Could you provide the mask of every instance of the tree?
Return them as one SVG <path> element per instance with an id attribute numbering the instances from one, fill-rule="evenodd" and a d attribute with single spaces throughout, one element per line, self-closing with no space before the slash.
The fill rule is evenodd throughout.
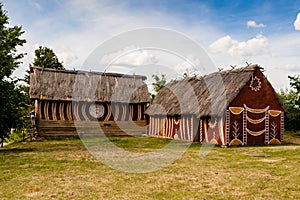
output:
<path id="1" fill-rule="evenodd" d="M 37 66 L 46 68 L 50 68 L 59 70 L 63 70 L 65 69 L 61 61 L 60 63 L 56 55 L 52 49 L 45 47 L 39 46 L 39 48 L 35 50 L 35 56 L 34 60 L 32 64 L 33 66 Z M 24 90 L 29 99 L 29 94 L 30 76 L 30 71 L 28 70 L 26 70 L 26 72 L 25 76 L 23 80 L 27 85 L 24 88 Z M 28 106 L 33 107 L 33 102 Z"/>
<path id="2" fill-rule="evenodd" d="M 288 77 L 290 80 L 290 85 L 296 94 L 297 94 L 294 100 L 294 103 L 297 108 L 299 108 L 300 104 L 300 75 L 296 76 L 293 76 L 295 77 L 289 76 Z"/>
<path id="3" fill-rule="evenodd" d="M 56 55 L 52 49 L 45 47 L 39 46 L 39 48 L 35 50 L 35 56 L 34 60 L 33 65 L 36 66 L 47 68 L 51 68 L 60 70 L 64 70 L 64 68 L 61 61 L 60 63 Z"/>
<path id="4" fill-rule="evenodd" d="M 290 118 L 286 120 L 285 125 L 286 130 L 299 131 L 300 129 L 300 77 L 299 75 L 294 77 L 290 76 L 289 75 L 291 90 L 281 91 L 279 95 L 283 102 L 285 107 L 287 110 L 290 117 Z"/>
<path id="5" fill-rule="evenodd" d="M 155 82 L 153 83 L 152 84 L 155 94 L 150 94 L 152 100 L 153 98 L 154 100 L 155 95 L 163 88 L 166 83 L 166 75 L 162 74 L 160 78 L 157 74 L 153 75 L 152 74 L 152 78 L 153 78 Z"/>
<path id="6" fill-rule="evenodd" d="M 0 127 L 1 145 L 3 145 L 3 141 L 5 136 L 10 132 L 11 128 L 20 126 L 22 122 L 20 119 L 21 111 L 20 107 L 23 101 L 23 96 L 21 92 L 21 88 L 17 85 L 18 79 L 13 79 L 11 76 L 13 72 L 18 66 L 21 62 L 20 63 L 20 59 L 24 57 L 24 53 L 17 53 L 16 47 L 24 45 L 23 44 L 27 41 L 20 38 L 24 31 L 22 31 L 22 27 L 18 26 L 9 27 L 7 11 L 3 10 L 3 5 L 4 4 L 0 3 L 0 89 L 1 93 L 0 98 Z"/>
<path id="7" fill-rule="evenodd" d="M 157 75 L 152 75 L 152 79 L 153 78 L 155 82 L 153 83 L 152 84 L 154 88 L 154 90 L 157 94 L 159 91 L 159 90 L 163 88 L 166 83 L 166 75 L 162 74 L 161 77 L 161 78 Z"/>

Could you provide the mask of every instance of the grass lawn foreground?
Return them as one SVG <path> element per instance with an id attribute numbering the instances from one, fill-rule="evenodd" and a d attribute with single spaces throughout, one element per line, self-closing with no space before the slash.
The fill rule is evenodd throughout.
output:
<path id="1" fill-rule="evenodd" d="M 97 161 L 85 148 L 80 139 L 73 138 L 65 139 L 46 140 L 42 142 L 23 142 L 10 144 L 0 149 L 0 199 L 300 199 L 300 138 L 291 132 L 285 135 L 286 144 L 278 146 L 264 146 L 229 148 L 214 147 L 205 158 L 199 157 L 201 144 L 192 144 L 184 154 L 184 155 L 167 167 L 150 173 L 128 173 L 112 169 Z M 146 152 L 153 151 L 166 145 L 171 140 L 158 138 L 139 138 L 121 137 L 119 138 L 110 138 L 115 144 L 129 151 L 136 152 Z M 248 156 L 251 154 L 262 154 L 266 157 Z"/>

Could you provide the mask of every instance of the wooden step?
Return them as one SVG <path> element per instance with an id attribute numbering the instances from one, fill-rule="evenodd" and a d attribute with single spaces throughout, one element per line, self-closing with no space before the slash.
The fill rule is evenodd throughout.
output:
<path id="1" fill-rule="evenodd" d="M 46 137 L 61 137 L 74 136 L 78 136 L 78 134 L 82 135 L 117 136 L 124 136 L 128 135 L 135 136 L 140 136 L 146 133 L 146 120 L 136 121 L 100 121 L 102 122 L 94 121 L 71 121 L 49 120 L 40 120 L 38 126 L 38 132 L 39 136 Z"/>

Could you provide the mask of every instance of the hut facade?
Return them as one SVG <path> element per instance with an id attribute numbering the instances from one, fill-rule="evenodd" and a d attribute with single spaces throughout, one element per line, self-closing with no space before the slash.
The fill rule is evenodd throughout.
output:
<path id="1" fill-rule="evenodd" d="M 206 76 L 188 78 L 171 82 L 161 89 L 155 98 L 152 105 L 145 111 L 149 116 L 149 121 L 148 134 L 162 137 L 177 138 L 184 140 L 230 146 L 239 145 L 276 144 L 281 144 L 284 139 L 284 107 L 270 83 L 262 72 L 262 68 L 256 65 L 252 65 L 247 67 L 212 73 Z"/>
<path id="2" fill-rule="evenodd" d="M 102 73 L 81 71 L 69 70 L 58 70 L 35 67 L 30 67 L 30 99 L 35 102 L 35 112 L 38 119 L 38 135 L 43 136 L 72 136 L 77 135 L 78 131 L 88 132 L 92 132 L 100 128 L 108 135 L 122 135 L 129 131 L 132 134 L 140 134 L 144 133 L 146 122 L 144 114 L 147 105 L 150 101 L 147 85 L 143 82 L 147 77 L 136 75 L 128 75 L 112 73 Z M 77 128 L 82 126 L 82 129 Z M 120 125 L 123 127 L 121 130 Z"/>

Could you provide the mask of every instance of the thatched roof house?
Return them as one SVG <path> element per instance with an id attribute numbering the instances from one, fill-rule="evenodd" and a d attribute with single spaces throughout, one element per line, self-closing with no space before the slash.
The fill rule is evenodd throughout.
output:
<path id="1" fill-rule="evenodd" d="M 252 65 L 247 67 L 212 73 L 201 77 L 193 77 L 174 81 L 168 84 L 158 93 L 153 102 L 146 112 L 150 117 L 149 134 L 160 135 L 167 137 L 179 137 L 180 139 L 214 143 L 230 145 L 232 139 L 231 134 L 233 125 L 230 120 L 231 114 L 235 117 L 241 113 L 240 119 L 233 120 L 238 124 L 240 131 L 235 141 L 239 140 L 238 144 L 254 144 L 269 143 L 272 139 L 278 143 L 283 142 L 283 119 L 277 120 L 275 124 L 277 132 L 281 130 L 281 134 L 276 134 L 276 137 L 269 137 L 269 120 L 271 120 L 268 113 L 280 112 L 281 116 L 283 116 L 284 109 L 280 100 L 271 85 L 261 71 L 262 68 L 256 65 Z M 232 114 L 231 110 L 240 110 L 239 114 Z M 210 124 L 213 128 L 210 132 Z M 214 137 L 210 133 L 215 135 Z"/>
<path id="2" fill-rule="evenodd" d="M 92 72 L 73 70 L 58 70 L 36 67 L 30 67 L 30 99 L 35 100 L 35 109 L 40 122 L 39 129 L 40 134 L 49 136 L 53 133 L 50 131 L 44 131 L 43 126 L 49 126 L 49 124 L 55 124 L 52 126 L 57 126 L 63 122 L 84 121 L 98 121 L 107 123 L 112 122 L 110 126 L 116 121 L 141 121 L 145 124 L 144 112 L 148 103 L 150 102 L 147 85 L 145 83 L 146 77 L 138 75 L 129 75 L 113 73 L 106 73 Z M 65 133 L 63 128 L 55 132 L 55 136 L 62 134 L 76 135 L 76 131 L 72 130 L 70 133 Z"/>

